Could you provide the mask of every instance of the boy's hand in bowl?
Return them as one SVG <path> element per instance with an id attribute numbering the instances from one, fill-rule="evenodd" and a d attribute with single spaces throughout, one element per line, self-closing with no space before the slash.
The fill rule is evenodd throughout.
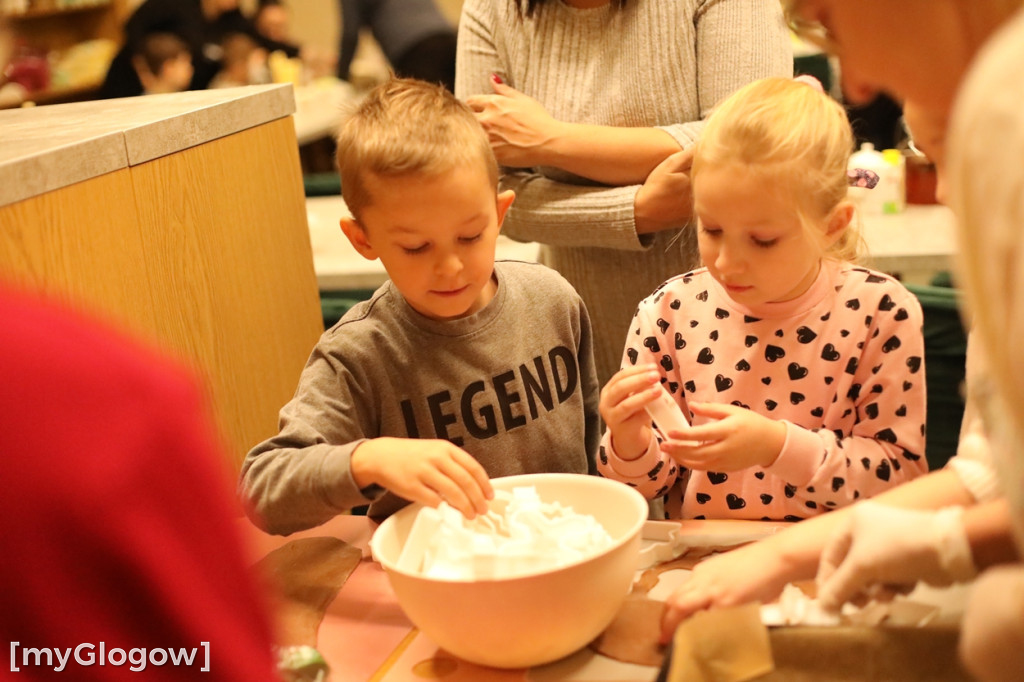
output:
<path id="1" fill-rule="evenodd" d="M 365 441 L 354 450 L 351 459 L 351 472 L 356 484 L 361 488 L 376 484 L 405 499 L 435 508 L 443 501 L 460 511 L 465 517 L 471 519 L 488 511 L 487 501 L 495 496 L 485 469 L 472 456 L 448 441 L 437 439 L 414 439 L 383 437 Z"/>

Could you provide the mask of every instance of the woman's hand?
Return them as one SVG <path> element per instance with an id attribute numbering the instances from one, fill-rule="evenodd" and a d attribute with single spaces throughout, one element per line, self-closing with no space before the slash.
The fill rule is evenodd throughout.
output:
<path id="1" fill-rule="evenodd" d="M 638 191 L 634 200 L 634 220 L 638 235 L 685 227 L 692 219 L 693 200 L 690 173 L 692 165 L 694 147 L 690 146 L 669 156 L 652 171 Z"/>
<path id="2" fill-rule="evenodd" d="M 604 421 L 611 434 L 612 444 L 619 457 L 626 460 L 639 458 L 647 451 L 652 437 L 651 419 L 644 408 L 658 396 L 660 391 L 660 375 L 654 364 L 645 364 L 623 369 L 616 373 L 601 391 L 599 410 Z"/>
<path id="3" fill-rule="evenodd" d="M 487 134 L 497 160 L 500 165 L 512 167 L 529 167 L 554 164 L 549 163 L 550 145 L 557 135 L 562 124 L 551 116 L 539 102 L 492 77 L 493 95 L 474 95 L 467 98 L 466 103 L 473 111 Z"/>
<path id="4" fill-rule="evenodd" d="M 682 466 L 696 470 L 731 472 L 754 466 L 769 467 L 778 457 L 786 440 L 786 428 L 782 422 L 765 417 L 745 408 L 728 404 L 690 402 L 689 407 L 695 417 L 703 417 L 713 420 L 690 428 L 686 433 L 678 436 L 686 440 L 676 440 L 672 432 L 666 434 L 671 439 L 661 443 L 662 450 Z"/>

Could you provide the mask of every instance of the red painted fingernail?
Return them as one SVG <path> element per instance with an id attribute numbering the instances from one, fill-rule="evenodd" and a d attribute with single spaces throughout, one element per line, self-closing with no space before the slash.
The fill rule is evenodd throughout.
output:
<path id="1" fill-rule="evenodd" d="M 495 83 L 499 84 L 503 84 L 504 82 L 500 76 L 496 73 L 492 73 L 491 76 L 491 80 Z"/>

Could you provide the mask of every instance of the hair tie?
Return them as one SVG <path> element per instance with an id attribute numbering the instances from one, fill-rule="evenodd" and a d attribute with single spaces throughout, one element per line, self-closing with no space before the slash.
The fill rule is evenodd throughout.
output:
<path id="1" fill-rule="evenodd" d="M 807 74 L 803 74 L 795 77 L 793 80 L 804 84 L 825 95 L 825 92 L 822 83 L 814 76 Z"/>
<path id="2" fill-rule="evenodd" d="M 854 187 L 860 187 L 870 189 L 874 188 L 879 183 L 879 177 L 877 173 L 867 169 L 855 168 L 847 170 L 848 182 L 849 186 Z"/>

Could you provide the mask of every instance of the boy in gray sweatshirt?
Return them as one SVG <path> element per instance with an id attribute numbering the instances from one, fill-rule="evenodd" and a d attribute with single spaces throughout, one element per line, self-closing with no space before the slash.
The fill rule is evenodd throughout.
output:
<path id="1" fill-rule="evenodd" d="M 494 260 L 496 239 L 514 192 L 497 192 L 498 169 L 486 136 L 469 109 L 440 86 L 397 78 L 372 91 L 345 124 L 339 136 L 337 153 L 345 201 L 353 217 L 341 219 L 342 230 L 361 256 L 381 260 L 390 278 L 369 300 L 355 306 L 321 338 L 308 361 L 293 399 L 280 412 L 280 433 L 250 450 L 243 464 L 240 489 L 254 522 L 269 532 L 285 534 L 316 526 L 353 507 L 368 504 L 370 517 L 383 518 L 413 500 L 434 506 L 444 500 L 470 517 L 485 511 L 492 492 L 488 477 L 541 472 L 591 473 L 599 438 L 598 387 L 593 360 L 590 322 L 583 301 L 561 276 L 540 264 Z"/>

